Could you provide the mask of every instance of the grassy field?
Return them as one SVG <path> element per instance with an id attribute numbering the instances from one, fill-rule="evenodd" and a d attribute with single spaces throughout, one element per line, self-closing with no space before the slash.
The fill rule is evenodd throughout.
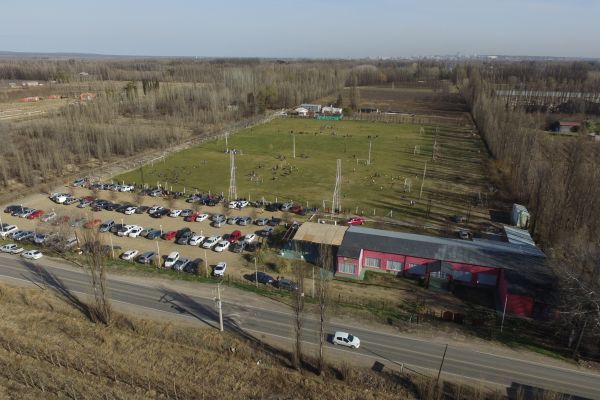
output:
<path id="1" fill-rule="evenodd" d="M 486 190 L 485 167 L 485 154 L 480 139 L 467 128 L 441 126 L 437 127 L 361 121 L 319 121 L 311 119 L 281 118 L 270 123 L 242 131 L 230 136 L 226 144 L 224 139 L 213 141 L 182 151 L 157 162 L 115 177 L 116 181 L 142 183 L 192 192 L 228 193 L 229 181 L 229 155 L 225 153 L 226 148 L 239 150 L 236 160 L 236 171 L 238 196 L 258 200 L 264 197 L 268 201 L 283 201 L 292 200 L 305 206 L 330 207 L 335 181 L 336 159 L 342 159 L 342 207 L 345 212 L 369 216 L 386 217 L 424 226 L 430 223 L 443 224 L 449 215 L 459 213 L 470 214 L 474 220 L 487 218 L 487 211 L 472 204 L 478 193 Z M 428 167 L 422 195 L 420 192 L 425 163 Z M 372 141 L 371 164 L 367 165 L 370 141 Z M 294 137 L 296 145 L 296 159 L 292 156 Z M 432 156 L 434 141 L 437 148 L 435 161 Z"/>

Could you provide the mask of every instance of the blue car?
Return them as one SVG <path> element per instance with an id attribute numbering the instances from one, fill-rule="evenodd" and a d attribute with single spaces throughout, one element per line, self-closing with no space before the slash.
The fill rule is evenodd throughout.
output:
<path id="1" fill-rule="evenodd" d="M 161 231 L 156 229 L 153 229 L 147 233 L 146 238 L 152 240 L 157 238 L 160 237 L 161 233 Z"/>

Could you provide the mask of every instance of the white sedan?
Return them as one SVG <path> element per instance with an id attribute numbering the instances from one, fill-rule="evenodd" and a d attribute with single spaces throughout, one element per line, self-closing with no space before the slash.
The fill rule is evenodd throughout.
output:
<path id="1" fill-rule="evenodd" d="M 132 206 L 125 209 L 124 214 L 129 215 L 130 215 L 134 214 L 137 209 L 137 207 Z"/>
<path id="2" fill-rule="evenodd" d="M 246 243 L 250 243 L 256 240 L 257 236 L 257 235 L 253 233 L 248 233 L 250 234 L 245 235 L 244 240 Z"/>
<path id="3" fill-rule="evenodd" d="M 201 222 L 209 218 L 209 214 L 203 213 L 198 215 L 197 214 L 195 221 L 197 222 Z"/>
<path id="4" fill-rule="evenodd" d="M 169 215 L 171 217 L 179 217 L 182 211 L 181 209 L 175 209 L 171 211 Z"/>
<path id="5" fill-rule="evenodd" d="M 43 255 L 41 251 L 37 250 L 30 250 L 22 253 L 21 255 L 23 258 L 36 260 L 42 258 Z"/>
<path id="6" fill-rule="evenodd" d="M 335 332 L 334 336 L 332 341 L 334 345 L 341 345 L 349 347 L 356 349 L 360 347 L 360 342 L 359 338 L 348 333 L 344 332 Z"/>
<path id="7" fill-rule="evenodd" d="M 15 249 L 18 249 L 18 246 L 15 244 L 7 244 L 0 247 L 0 251 L 8 253 L 12 253 Z"/>
<path id="8" fill-rule="evenodd" d="M 211 248 L 221 240 L 221 236 L 212 236 L 207 239 L 206 240 L 202 245 L 203 248 L 207 249 Z"/>
<path id="9" fill-rule="evenodd" d="M 133 250 L 128 250 L 121 255 L 121 258 L 128 261 L 133 260 L 138 254 L 139 253 L 138 250 L 132 249 Z"/>
<path id="10" fill-rule="evenodd" d="M 227 240 L 222 240 L 214 247 L 214 251 L 218 252 L 222 252 L 230 247 L 230 242 Z"/>
<path id="11" fill-rule="evenodd" d="M 205 239 L 205 236 L 199 235 L 194 235 L 189 239 L 188 244 L 193 246 L 197 246 L 201 244 Z"/>
<path id="12" fill-rule="evenodd" d="M 138 237 L 143 230 L 143 227 L 139 226 L 135 226 L 129 233 L 128 236 L 132 238 Z"/>

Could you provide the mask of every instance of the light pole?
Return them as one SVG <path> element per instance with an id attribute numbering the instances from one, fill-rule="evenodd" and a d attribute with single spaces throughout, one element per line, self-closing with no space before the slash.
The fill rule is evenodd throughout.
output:
<path id="1" fill-rule="evenodd" d="M 220 295 L 220 288 L 221 282 L 219 282 L 217 286 L 217 303 L 219 314 L 219 319 L 220 331 L 223 332 L 224 330 L 223 323 L 222 304 L 221 298 Z"/>
<path id="2" fill-rule="evenodd" d="M 254 258 L 255 274 L 255 282 L 257 289 L 258 287 L 258 275 L 257 264 L 257 260 L 255 256 Z"/>
<path id="3" fill-rule="evenodd" d="M 206 278 L 210 277 L 209 276 L 208 265 L 207 252 L 205 248 L 204 253 L 204 258 L 205 268 Z"/>
<path id="4" fill-rule="evenodd" d="M 157 254 L 158 260 L 157 267 L 160 267 L 160 254 L 159 243 L 158 241 L 156 242 L 157 248 Z"/>

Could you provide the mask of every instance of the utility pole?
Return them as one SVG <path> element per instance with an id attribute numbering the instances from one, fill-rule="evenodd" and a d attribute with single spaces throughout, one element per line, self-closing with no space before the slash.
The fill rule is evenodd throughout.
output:
<path id="1" fill-rule="evenodd" d="M 424 183 L 426 175 L 427 163 L 427 161 L 425 161 L 425 163 L 423 175 L 421 186 L 420 190 L 419 199 L 421 199 L 423 190 Z"/>
<path id="2" fill-rule="evenodd" d="M 507 296 L 506 294 L 505 299 L 501 323 L 501 327 L 500 331 L 502 334 L 503 330 L 503 327 L 505 319 L 507 304 Z"/>
<path id="3" fill-rule="evenodd" d="M 210 277 L 209 276 L 208 261 L 207 256 L 207 252 L 205 248 L 204 253 L 204 260 L 205 268 L 206 278 Z"/>
<path id="4" fill-rule="evenodd" d="M 157 248 L 157 254 L 158 260 L 157 267 L 160 267 L 160 252 L 159 245 L 158 241 L 156 242 Z"/>
<path id="5" fill-rule="evenodd" d="M 230 151 L 230 181 L 228 197 L 228 201 L 232 201 L 237 199 L 236 177 L 235 172 L 235 154 L 233 150 L 231 153 Z"/>
<path id="6" fill-rule="evenodd" d="M 334 189 L 333 197 L 332 202 L 332 213 L 336 213 L 341 210 L 341 183 L 342 179 L 341 172 L 341 159 L 337 159 L 336 181 Z"/>
<path id="7" fill-rule="evenodd" d="M 296 150 L 295 135 L 296 134 L 292 133 L 293 139 L 293 157 L 295 160 L 296 156 Z"/>
<path id="8" fill-rule="evenodd" d="M 220 287 L 221 283 L 219 282 L 217 286 L 217 300 L 216 298 L 219 314 L 219 319 L 220 331 L 222 332 L 224 331 L 223 322 L 222 307 L 222 303 L 220 295 Z"/>
<path id="9" fill-rule="evenodd" d="M 109 235 L 111 248 L 112 256 L 113 259 L 115 259 L 115 255 L 113 243 L 112 235 Z"/>
<path id="10" fill-rule="evenodd" d="M 441 362 L 440 367 L 438 373 L 437 380 L 438 385 L 439 383 L 441 373 L 445 358 L 448 346 L 448 344 L 446 344 L 445 348 Z"/>
<path id="11" fill-rule="evenodd" d="M 369 147 L 368 158 L 367 165 L 370 165 L 371 161 L 371 157 L 372 143 L 372 139 L 370 139 L 369 142 Z"/>

